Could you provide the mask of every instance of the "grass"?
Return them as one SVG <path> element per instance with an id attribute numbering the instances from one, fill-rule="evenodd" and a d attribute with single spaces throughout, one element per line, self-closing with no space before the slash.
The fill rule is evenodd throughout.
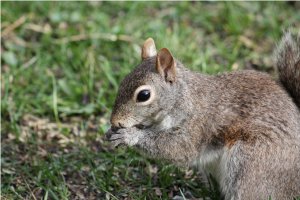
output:
<path id="1" fill-rule="evenodd" d="M 275 44 L 279 40 L 283 29 L 293 26 L 299 29 L 300 16 L 297 3 L 293 5 L 285 2 L 159 2 L 1 2 L 1 138 L 1 179 L 1 196 L 5 199 L 168 199 L 179 196 L 189 199 L 205 198 L 219 199 L 218 192 L 212 187 L 205 185 L 202 176 L 196 171 L 178 168 L 166 162 L 145 158 L 132 149 L 123 149 L 113 150 L 104 140 L 103 134 L 109 126 L 109 117 L 119 83 L 140 61 L 140 46 L 146 37 L 154 37 L 158 48 L 166 47 L 189 68 L 209 74 L 252 67 L 273 73 L 273 69 L 270 55 Z"/>

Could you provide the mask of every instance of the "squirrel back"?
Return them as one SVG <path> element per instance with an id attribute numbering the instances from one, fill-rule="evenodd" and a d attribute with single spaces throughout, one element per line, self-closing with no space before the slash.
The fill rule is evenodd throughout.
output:
<path id="1" fill-rule="evenodd" d="M 291 33 L 289 32 L 285 34 L 278 46 L 277 51 L 275 51 L 275 62 L 277 66 L 279 74 L 279 79 L 282 84 L 294 100 L 298 107 L 299 109 L 300 107 L 300 37 L 298 36 L 297 38 L 293 38 Z"/>

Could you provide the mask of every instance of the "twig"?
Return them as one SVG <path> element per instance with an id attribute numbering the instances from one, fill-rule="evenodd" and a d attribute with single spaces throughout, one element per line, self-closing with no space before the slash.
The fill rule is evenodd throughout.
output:
<path id="1" fill-rule="evenodd" d="M 65 44 L 67 43 L 80 41 L 84 40 L 99 39 L 107 40 L 112 41 L 116 41 L 121 40 L 119 41 L 133 42 L 134 40 L 131 36 L 125 35 L 117 35 L 106 33 L 98 33 L 94 34 L 81 34 L 68 37 L 64 37 L 59 39 L 54 40 L 54 43 L 59 44 Z"/>
<path id="2" fill-rule="evenodd" d="M 23 47 L 32 47 L 33 45 L 27 42 L 26 42 L 21 38 L 15 35 L 15 33 L 11 33 L 10 38 L 10 40 L 14 42 L 16 44 Z"/>
<path id="3" fill-rule="evenodd" d="M 26 180 L 26 179 L 23 178 L 24 181 L 27 187 L 30 192 L 31 196 L 35 199 L 33 200 L 37 200 L 30 187 Z"/>
<path id="4" fill-rule="evenodd" d="M 47 34 L 52 32 L 52 29 L 50 25 L 49 24 L 43 25 L 45 26 L 41 26 L 37 24 L 28 23 L 30 24 L 26 24 L 25 29 L 27 29 L 37 32 Z"/>
<path id="5" fill-rule="evenodd" d="M 32 65 L 33 64 L 37 61 L 37 57 L 35 56 L 33 57 L 28 61 L 22 65 L 22 68 L 26 68 L 25 69 Z"/>
<path id="6" fill-rule="evenodd" d="M 3 31 L 1 36 L 4 37 L 8 36 L 13 30 L 20 26 L 26 21 L 26 17 L 24 16 L 22 16 L 13 23 L 4 29 L 4 31 Z"/>

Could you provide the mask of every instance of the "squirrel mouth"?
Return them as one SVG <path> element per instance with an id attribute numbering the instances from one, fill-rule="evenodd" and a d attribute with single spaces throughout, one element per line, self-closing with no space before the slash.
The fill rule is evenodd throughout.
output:
<path id="1" fill-rule="evenodd" d="M 142 130 L 145 129 L 149 128 L 152 126 L 150 125 L 141 124 L 137 124 L 132 127 L 135 127 Z M 111 126 L 111 127 L 110 131 L 116 133 L 117 133 L 118 130 L 124 128 L 126 129 L 126 127 L 119 127 Z"/>
<path id="2" fill-rule="evenodd" d="M 137 128 L 142 130 L 145 129 L 152 127 L 149 125 L 147 126 L 143 124 L 138 124 L 134 126 Z"/>

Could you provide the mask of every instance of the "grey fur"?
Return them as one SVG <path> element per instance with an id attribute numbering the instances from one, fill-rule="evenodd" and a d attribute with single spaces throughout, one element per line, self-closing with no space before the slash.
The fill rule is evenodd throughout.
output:
<path id="1" fill-rule="evenodd" d="M 176 81 L 171 83 L 166 81 L 156 70 L 156 56 L 144 59 L 140 65 L 122 81 L 111 117 L 112 128 L 108 131 L 107 136 L 114 146 L 122 144 L 136 147 L 151 156 L 164 159 L 182 166 L 192 166 L 201 167 L 207 173 L 211 173 L 218 182 L 226 200 L 233 199 L 267 199 L 271 197 L 275 200 L 290 199 L 300 195 L 300 112 L 295 102 L 298 102 L 300 79 L 296 76 L 293 80 L 286 81 L 286 76 L 281 74 L 290 74 L 290 69 L 299 73 L 297 66 L 299 55 L 299 40 L 292 42 L 286 35 L 278 49 L 277 64 L 279 69 L 281 81 L 287 90 L 274 81 L 267 74 L 253 71 L 241 71 L 212 76 L 205 75 L 190 71 L 176 60 Z M 132 97 L 134 92 L 141 85 L 151 85 L 156 92 L 156 97 L 152 103 L 146 106 L 139 106 Z M 136 128 L 141 126 L 146 128 Z M 286 59 L 295 59 L 290 61 Z M 284 52 L 291 49 L 292 51 Z"/>
<path id="2" fill-rule="evenodd" d="M 297 36 L 299 37 L 294 38 L 290 32 L 287 32 L 283 38 L 282 39 L 275 53 L 275 57 L 277 66 L 279 72 L 279 76 L 280 80 L 283 85 L 294 99 L 299 108 L 300 106 L 300 35 Z"/>

